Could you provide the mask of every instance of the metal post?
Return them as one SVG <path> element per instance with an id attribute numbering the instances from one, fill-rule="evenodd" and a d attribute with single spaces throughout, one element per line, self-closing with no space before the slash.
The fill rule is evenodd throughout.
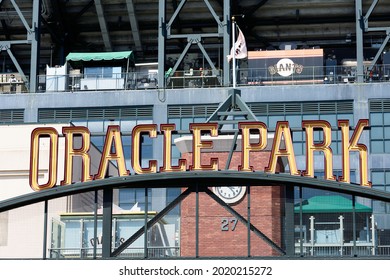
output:
<path id="1" fill-rule="evenodd" d="M 339 217 L 340 223 L 340 235 L 341 233 L 340 244 L 341 248 L 340 251 L 340 255 L 343 255 L 343 251 L 344 239 L 344 221 L 343 223 L 344 218 L 341 214 Z"/>
<path id="2" fill-rule="evenodd" d="M 84 219 L 80 219 L 80 230 L 79 237 L 80 251 L 79 249 L 80 259 L 82 259 L 84 255 L 84 253 L 83 255 L 84 249 L 83 234 L 85 230 Z"/>
<path id="3" fill-rule="evenodd" d="M 363 59 L 364 61 L 363 52 L 363 34 L 364 26 L 362 8 L 362 0 L 355 0 L 355 9 L 356 23 L 355 21 L 356 27 L 356 55 L 357 63 L 356 76 L 356 80 L 359 84 L 364 82 L 364 74 Z"/>
<path id="4" fill-rule="evenodd" d="M 299 203 L 300 207 L 299 212 L 300 230 L 300 256 L 302 257 L 304 256 L 303 249 L 303 213 L 302 209 L 303 203 L 302 195 L 303 193 L 302 186 L 299 186 Z"/>
<path id="5" fill-rule="evenodd" d="M 251 206 L 250 202 L 251 202 L 250 190 L 250 186 L 247 186 L 247 233 L 248 253 L 248 257 L 251 257 L 251 240 L 250 236 L 251 228 L 251 223 L 250 219 L 251 215 L 251 211 L 250 210 Z"/>
<path id="6" fill-rule="evenodd" d="M 31 54 L 30 77 L 30 89 L 29 87 L 30 92 L 35 93 L 37 88 L 37 82 L 38 72 L 40 53 L 40 16 L 41 4 L 41 0 L 34 0 L 33 5 L 32 25 L 31 48 Z"/>
<path id="7" fill-rule="evenodd" d="M 145 204 L 144 221 L 144 257 L 145 259 L 148 258 L 148 225 L 147 227 L 148 221 L 148 188 L 145 188 Z"/>
<path id="8" fill-rule="evenodd" d="M 44 229 L 43 236 L 43 259 L 46 259 L 47 243 L 47 233 L 48 225 L 47 227 L 48 221 L 48 202 L 46 199 L 44 202 L 44 226 L 43 231 Z"/>
<path id="9" fill-rule="evenodd" d="M 195 232 L 196 230 L 195 236 L 195 240 L 196 244 L 195 245 L 196 249 L 195 256 L 197 258 L 199 258 L 199 187 L 197 182 L 196 187 L 196 213 L 195 215 L 196 217 L 195 227 L 196 226 Z"/>
<path id="10" fill-rule="evenodd" d="M 285 188 L 285 227 L 284 231 L 285 241 L 285 246 L 286 254 L 289 256 L 293 256 L 295 253 L 294 229 L 294 187 L 291 185 L 286 185 Z"/>
<path id="11" fill-rule="evenodd" d="M 233 88 L 236 88 L 236 66 L 235 49 L 235 30 L 236 28 L 235 17 L 232 17 L 232 45 L 233 51 L 232 68 L 232 72 L 233 84 Z"/>
<path id="12" fill-rule="evenodd" d="M 376 253 L 376 243 L 375 226 L 375 217 L 373 214 L 371 217 L 371 229 L 372 247 L 373 247 L 372 251 L 372 255 L 375 255 Z"/>
<path id="13" fill-rule="evenodd" d="M 97 255 L 97 235 L 98 217 L 97 213 L 98 209 L 98 192 L 99 191 L 95 190 L 94 195 L 94 234 L 93 255 L 93 259 L 96 259 Z"/>
<path id="14" fill-rule="evenodd" d="M 310 235 L 311 241 L 310 239 L 311 245 L 311 254 L 313 257 L 314 253 L 314 238 L 315 234 L 314 221 L 315 220 L 314 216 L 310 216 Z"/>
<path id="15" fill-rule="evenodd" d="M 159 12 L 158 23 L 159 27 L 158 44 L 158 87 L 163 89 L 166 85 L 165 84 L 165 48 L 166 30 L 166 26 L 165 17 L 166 13 L 165 8 L 165 0 L 159 0 Z"/>
<path id="16" fill-rule="evenodd" d="M 224 86 L 229 86 L 230 82 L 230 65 L 228 61 L 227 62 L 227 57 L 229 54 L 230 50 L 229 45 L 230 47 L 230 42 L 229 38 L 230 34 L 229 30 L 230 26 L 229 22 L 230 20 L 230 0 L 224 0 L 224 8 L 223 6 L 224 11 L 223 15 L 224 19 L 223 40 L 223 78 L 224 76 L 223 82 Z"/>
<path id="17" fill-rule="evenodd" d="M 104 189 L 103 192 L 103 211 L 102 232 L 102 257 L 105 258 L 109 258 L 111 257 L 112 235 L 112 209 L 113 193 L 113 189 Z"/>
<path id="18" fill-rule="evenodd" d="M 355 210 L 356 202 L 356 197 L 354 196 L 352 196 L 352 213 L 353 217 L 352 215 L 353 238 L 353 255 L 356 256 L 357 256 L 356 239 L 357 238 L 356 233 L 356 208 Z"/>

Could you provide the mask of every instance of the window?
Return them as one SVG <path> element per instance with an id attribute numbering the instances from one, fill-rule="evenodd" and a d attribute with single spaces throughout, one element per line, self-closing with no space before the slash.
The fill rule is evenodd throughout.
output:
<path id="1" fill-rule="evenodd" d="M 384 191 L 390 192 L 390 170 L 372 170 L 371 175 L 372 187 L 379 190 Z M 390 213 L 390 204 L 382 201 L 373 201 L 373 207 L 374 213 Z"/>
<path id="2" fill-rule="evenodd" d="M 146 202 L 145 195 L 145 189 L 143 188 L 130 188 L 128 189 L 122 189 L 119 193 L 119 207 L 120 207 L 125 210 L 129 210 L 133 207 L 139 207 L 141 211 L 145 211 Z M 151 188 L 148 188 L 148 211 L 152 211 L 152 203 L 151 205 L 152 200 L 151 195 L 152 193 Z"/>
<path id="3" fill-rule="evenodd" d="M 84 77 L 87 78 L 121 78 L 121 67 L 85 67 L 84 70 Z"/>
<path id="4" fill-rule="evenodd" d="M 168 188 L 167 187 L 166 192 L 167 205 L 176 199 L 181 193 L 181 189 L 179 188 Z M 171 215 L 179 215 L 180 213 L 180 207 L 175 207 L 168 213 Z"/>
<path id="5" fill-rule="evenodd" d="M 375 153 L 377 154 L 390 152 L 390 100 L 384 100 L 370 100 L 370 135 L 371 153 Z"/>
<path id="6" fill-rule="evenodd" d="M 353 101 L 343 101 L 341 102 L 325 102 L 289 103 L 259 103 L 247 104 L 256 116 L 258 120 L 264 122 L 270 130 L 274 130 L 278 121 L 288 121 L 292 132 L 294 151 L 296 155 L 304 155 L 306 141 L 305 136 L 305 132 L 302 128 L 302 120 L 326 120 L 332 125 L 332 142 L 331 147 L 334 154 L 341 154 L 341 133 L 338 129 L 337 120 L 349 120 L 351 126 L 353 126 Z M 315 141 L 322 141 L 322 133 L 318 131 L 315 135 Z"/>

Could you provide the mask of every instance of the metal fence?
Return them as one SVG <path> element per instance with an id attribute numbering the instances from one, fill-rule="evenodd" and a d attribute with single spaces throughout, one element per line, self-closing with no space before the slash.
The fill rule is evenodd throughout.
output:
<path id="1" fill-rule="evenodd" d="M 84 92 L 95 91 L 139 90 L 160 88 L 158 81 L 158 75 L 157 70 L 146 72 L 132 72 L 117 74 L 113 74 L 109 76 L 95 75 L 86 75 L 82 73 L 59 75 L 38 75 L 38 92 L 74 92 L 79 91 Z M 289 72 L 287 75 L 285 71 L 282 75 L 273 69 L 267 68 L 240 68 L 236 70 L 236 83 L 237 87 L 250 86 L 300 85 L 305 84 L 343 84 L 356 82 L 356 67 L 352 66 L 311 66 Z M 166 73 L 164 83 L 166 88 L 173 89 L 186 88 L 221 87 L 225 86 L 222 70 L 194 69 L 183 71 L 177 71 L 173 73 Z M 364 77 L 364 83 L 372 83 L 389 82 L 390 76 L 390 65 L 377 65 L 370 72 L 366 66 Z M 28 85 L 20 79 L 13 83 L 9 82 L 8 73 L 3 78 L 0 74 L 0 93 L 26 93 L 28 90 Z"/>
<path id="2" fill-rule="evenodd" d="M 263 68 L 243 68 L 237 69 L 237 86 L 259 86 L 290 85 L 315 84 L 343 84 L 356 82 L 356 67 L 350 66 L 315 66 L 302 68 L 300 71 L 293 71 L 288 75 L 285 74 L 281 75 L 273 69 Z M 113 77 L 85 76 L 83 74 L 59 76 L 45 76 L 43 80 L 46 82 L 40 85 L 40 90 L 45 91 L 74 91 L 107 90 L 137 90 L 159 88 L 158 77 L 157 72 L 132 72 L 119 74 Z M 195 70 L 191 69 L 186 71 L 178 71 L 165 75 L 165 87 L 173 89 L 180 88 L 195 88 L 220 87 L 224 86 L 223 75 L 221 70 L 214 71 L 205 69 Z M 381 65 L 376 67 L 371 71 L 366 70 L 364 77 L 364 82 L 368 83 L 381 82 L 389 82 L 390 74 L 390 65 Z"/>
<path id="3" fill-rule="evenodd" d="M 49 248 L 49 258 L 54 259 L 93 259 L 95 253 L 93 248 Z M 165 258 L 176 257 L 180 256 L 180 247 L 147 247 L 147 256 L 150 258 Z M 120 257 L 131 258 L 145 258 L 145 251 L 143 247 L 136 248 L 127 248 L 121 253 Z M 96 248 L 96 257 L 100 258 L 102 254 L 102 248 Z"/>
<path id="4" fill-rule="evenodd" d="M 289 85 L 312 84 L 335 84 L 356 83 L 356 67 L 350 66 L 320 66 L 322 67 L 313 66 L 311 67 L 306 67 L 298 71 L 292 71 L 289 73 L 284 72 L 283 76 L 279 74 L 273 69 L 258 68 L 256 69 L 242 69 L 238 70 L 238 76 L 237 84 L 242 86 L 247 85 Z M 366 67 L 364 77 L 364 82 L 368 83 L 377 82 L 389 82 L 390 72 L 390 65 L 381 65 L 374 67 L 370 72 Z"/>
<path id="5" fill-rule="evenodd" d="M 307 244 L 302 244 L 302 255 L 305 256 L 367 256 L 390 256 L 390 246 L 378 245 L 380 246 L 372 246 L 372 244 L 361 244 L 357 243 L 354 247 L 354 243 L 345 243 L 341 245 L 327 244 L 313 244 L 315 245 Z M 295 255 L 301 255 L 301 248 L 299 243 L 295 243 Z"/>
<path id="6" fill-rule="evenodd" d="M 27 88 L 28 87 L 25 81 L 29 79 L 30 78 L 26 76 L 22 76 L 18 73 L 2 73 L 4 74 L 0 74 L 0 93 L 5 94 L 27 93 Z"/>

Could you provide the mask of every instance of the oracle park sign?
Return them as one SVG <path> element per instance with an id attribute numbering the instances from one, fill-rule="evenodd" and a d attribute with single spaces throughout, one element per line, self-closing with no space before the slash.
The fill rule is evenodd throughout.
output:
<path id="1" fill-rule="evenodd" d="M 145 124 L 137 125 L 132 129 L 131 138 L 131 163 L 132 173 L 126 163 L 120 126 L 116 125 L 108 126 L 97 173 L 91 175 L 91 157 L 89 153 L 91 145 L 91 133 L 87 127 L 79 126 L 63 127 L 61 132 L 51 127 L 40 127 L 33 129 L 31 136 L 29 182 L 32 189 L 36 191 L 53 188 L 59 179 L 61 186 L 72 184 L 73 159 L 78 156 L 82 161 L 81 182 L 104 179 L 110 162 L 114 162 L 117 168 L 118 176 L 126 176 L 138 174 L 148 174 L 162 172 L 219 171 L 219 158 L 211 158 L 206 164 L 202 163 L 202 150 L 213 148 L 213 141 L 202 139 L 202 135 L 208 134 L 211 138 L 219 136 L 218 123 L 192 123 L 188 126 L 192 136 L 192 160 L 187 165 L 187 160 L 179 159 L 177 165 L 172 165 L 172 154 L 173 134 L 177 133 L 175 124 Z M 324 160 L 324 179 L 329 180 L 350 183 L 350 152 L 359 152 L 360 186 L 372 187 L 368 179 L 368 153 L 366 145 L 358 142 L 364 129 L 369 127 L 368 119 L 360 119 L 350 137 L 350 125 L 348 120 L 338 120 L 338 128 L 341 133 L 342 175 L 337 178 L 333 174 L 332 129 L 330 123 L 324 120 L 302 120 L 302 130 L 305 131 L 306 161 L 305 170 L 298 170 L 292 140 L 292 133 L 288 121 L 279 121 L 276 126 L 267 167 L 263 171 L 269 173 L 277 173 L 277 160 L 284 159 L 288 164 L 290 174 L 296 176 L 314 177 L 314 153 L 322 152 Z M 238 167 L 238 171 L 245 172 L 250 172 L 254 171 L 250 161 L 250 152 L 266 150 L 268 129 L 264 122 L 252 121 L 254 122 L 239 122 L 238 127 L 241 138 L 241 163 Z M 144 135 L 151 138 L 163 137 L 162 145 L 163 155 L 161 162 L 154 159 L 148 161 L 147 166 L 142 166 L 142 139 Z M 49 139 L 48 178 L 44 183 L 38 180 L 40 145 L 41 138 Z M 58 179 L 59 154 L 59 139 L 63 135 L 65 144 L 63 177 Z M 321 142 L 315 140 L 314 134 L 319 131 L 323 134 Z M 81 144 L 76 147 L 75 142 L 76 137 L 81 138 Z M 259 136 L 255 143 L 251 137 L 255 134 Z"/>

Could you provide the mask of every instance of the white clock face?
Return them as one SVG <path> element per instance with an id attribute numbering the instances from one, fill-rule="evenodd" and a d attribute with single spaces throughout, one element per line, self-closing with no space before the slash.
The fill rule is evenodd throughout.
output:
<path id="1" fill-rule="evenodd" d="M 245 194 L 246 192 L 246 187 L 238 186 L 224 186 L 222 187 L 214 187 L 214 192 L 223 200 L 227 203 L 235 203 L 241 200 Z"/>

